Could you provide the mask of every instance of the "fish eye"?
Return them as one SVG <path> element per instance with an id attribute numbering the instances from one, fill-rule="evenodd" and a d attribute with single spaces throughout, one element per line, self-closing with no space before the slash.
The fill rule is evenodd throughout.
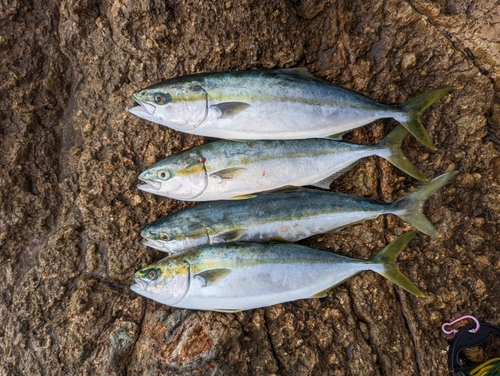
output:
<path id="1" fill-rule="evenodd" d="M 167 170 L 159 170 L 157 173 L 157 177 L 162 180 L 168 180 L 170 177 L 170 172 Z"/>
<path id="2" fill-rule="evenodd" d="M 150 280 L 154 280 L 158 278 L 158 273 L 156 269 L 152 269 L 148 271 L 147 275 Z"/>
<path id="3" fill-rule="evenodd" d="M 171 95 L 169 94 L 155 93 L 153 99 L 156 104 L 161 105 L 165 104 L 171 101 Z"/>
<path id="4" fill-rule="evenodd" d="M 162 240 L 166 241 L 170 240 L 170 236 L 166 233 L 163 232 L 159 234 L 159 238 Z"/>

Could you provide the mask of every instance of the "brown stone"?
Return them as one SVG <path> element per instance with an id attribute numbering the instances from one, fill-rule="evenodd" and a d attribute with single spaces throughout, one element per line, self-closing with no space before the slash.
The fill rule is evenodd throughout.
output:
<path id="1" fill-rule="evenodd" d="M 85 1 L 33 2 L 14 0 L 0 4 L 0 243 L 0 375 L 121 375 L 130 374 L 207 375 L 446 375 L 446 354 L 449 338 L 439 331 L 442 323 L 464 314 L 473 314 L 485 321 L 500 325 L 499 233 L 500 189 L 500 69 L 499 8 L 493 0 L 436 2 L 432 1 L 254 1 Z M 388 104 L 398 104 L 439 85 L 451 85 L 457 89 L 423 114 L 422 120 L 439 150 L 432 153 L 409 136 L 402 145 L 406 155 L 430 178 L 454 169 L 461 171 L 455 180 L 430 199 L 425 211 L 443 236 L 434 240 L 420 233 L 399 258 L 399 266 L 427 296 L 422 299 L 410 295 L 374 273 L 364 272 L 330 291 L 326 298 L 288 303 L 269 308 L 231 314 L 171 309 L 138 296 L 129 290 L 134 271 L 163 256 L 140 244 L 140 229 L 156 218 L 191 204 L 147 195 L 136 188 L 138 174 L 157 160 L 203 142 L 202 138 L 180 133 L 135 117 L 127 112 L 133 91 L 169 77 L 200 72 L 306 66 L 313 74 Z M 392 202 L 420 184 L 377 157 L 366 159 L 333 183 L 332 190 Z M 333 233 L 303 241 L 307 244 L 354 257 L 368 258 L 410 227 L 394 216 L 386 216 Z M 360 143 L 378 143 L 397 123 L 392 120 L 382 120 L 352 132 L 347 138 Z M 499 355 L 485 349 L 464 353 L 470 363 Z"/>

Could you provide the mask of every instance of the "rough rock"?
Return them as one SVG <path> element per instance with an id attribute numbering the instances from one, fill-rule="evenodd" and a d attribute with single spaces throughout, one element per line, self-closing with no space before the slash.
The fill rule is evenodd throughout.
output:
<path id="1" fill-rule="evenodd" d="M 447 375 L 446 354 L 450 337 L 439 331 L 442 323 L 470 313 L 489 323 L 500 325 L 500 259 L 499 255 L 500 169 L 500 6 L 492 0 L 401 1 L 252 0 L 232 1 L 78 0 L 42 1 L 3 0 L 0 4 L 0 225 L 0 375 L 93 375 L 97 374 L 240 375 Z M 397 104 L 439 85 L 455 86 L 455 92 L 431 107 L 421 118 L 439 150 L 432 153 L 408 136 L 403 151 L 429 178 L 453 169 L 461 172 L 454 181 L 431 198 L 425 211 L 443 236 L 435 240 L 420 233 L 398 259 L 401 268 L 427 296 L 422 299 L 410 295 L 373 273 L 362 273 L 329 292 L 327 298 L 294 302 L 246 312 L 228 314 L 171 309 L 138 296 L 129 290 L 134 271 L 163 256 L 140 244 L 140 229 L 155 219 L 189 204 L 141 193 L 136 187 L 138 174 L 159 159 L 203 142 L 203 138 L 182 134 L 139 119 L 128 113 L 131 92 L 166 78 L 190 73 L 303 66 L 316 75 L 389 104 Z M 391 215 L 306 240 L 302 243 L 354 257 L 368 258 L 410 227 Z M 392 202 L 420 184 L 375 156 L 364 161 L 333 183 L 330 189 Z M 377 143 L 397 123 L 384 119 L 352 132 L 347 138 L 360 143 Z M 466 352 L 466 360 L 478 363 L 498 354 Z"/>

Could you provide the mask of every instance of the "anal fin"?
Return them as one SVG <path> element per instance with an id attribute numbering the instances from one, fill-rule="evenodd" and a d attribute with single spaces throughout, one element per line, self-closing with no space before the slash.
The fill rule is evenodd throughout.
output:
<path id="1" fill-rule="evenodd" d="M 327 296 L 327 292 L 332 288 L 330 287 L 317 293 L 311 296 L 311 298 L 325 298 Z"/>
<path id="2" fill-rule="evenodd" d="M 217 308 L 213 308 L 215 309 L 211 309 L 214 311 L 224 313 L 234 313 L 239 312 L 242 310 L 240 309 L 229 309 Z"/>
<path id="3" fill-rule="evenodd" d="M 345 131 L 347 132 L 342 132 L 334 134 L 325 137 L 323 138 L 339 141 L 341 141 L 344 135 L 350 131 Z"/>
<path id="4" fill-rule="evenodd" d="M 356 162 L 331 175 L 326 177 L 325 178 L 311 184 L 309 185 L 316 187 L 325 189 L 329 189 L 332 182 L 337 178 L 355 166 L 357 162 Z"/>
<path id="5" fill-rule="evenodd" d="M 254 194 L 247 194 L 245 195 L 239 195 L 231 197 L 232 200 L 236 200 L 247 199 L 255 198 L 257 196 Z"/>
<path id="6" fill-rule="evenodd" d="M 362 219 L 357 221 L 356 221 L 340 227 L 337 227 L 325 233 L 326 234 L 333 234 L 337 233 L 346 228 L 357 224 L 362 223 L 366 221 L 366 219 Z"/>
<path id="7" fill-rule="evenodd" d="M 275 236 L 268 239 L 270 242 L 281 243 L 290 243 L 290 241 L 282 237 L 276 236 Z"/>

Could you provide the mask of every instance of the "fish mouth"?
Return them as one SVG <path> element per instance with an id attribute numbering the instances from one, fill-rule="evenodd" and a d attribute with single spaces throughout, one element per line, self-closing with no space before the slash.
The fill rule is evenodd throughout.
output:
<path id="1" fill-rule="evenodd" d="M 163 242 L 153 240 L 149 239 L 142 239 L 142 244 L 149 247 L 165 252 L 170 252 Z"/>
<path id="2" fill-rule="evenodd" d="M 135 278 L 135 280 L 141 291 L 146 291 L 147 286 L 146 282 L 138 278 Z"/>
<path id="3" fill-rule="evenodd" d="M 141 179 L 144 183 L 145 184 L 139 184 L 137 187 L 142 190 L 147 192 L 158 191 L 161 189 L 161 182 L 159 182 L 151 180 Z"/>
<path id="4" fill-rule="evenodd" d="M 140 116 L 141 113 L 145 113 L 149 115 L 153 115 L 156 109 L 156 107 L 150 104 L 137 99 L 133 94 L 132 97 L 136 102 L 136 103 L 140 105 L 129 108 L 129 112 L 130 112 L 135 115 Z"/>

